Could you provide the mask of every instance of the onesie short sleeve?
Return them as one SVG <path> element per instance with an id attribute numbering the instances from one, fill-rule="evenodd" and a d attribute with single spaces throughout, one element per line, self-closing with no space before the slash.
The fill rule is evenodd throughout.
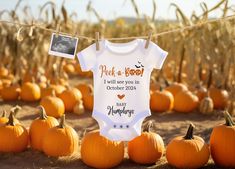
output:
<path id="1" fill-rule="evenodd" d="M 164 62 L 168 54 L 168 52 L 167 52 L 162 49 L 156 44 L 152 42 L 150 42 L 147 53 L 147 63 L 148 63 L 150 68 L 161 69 Z"/>
<path id="2" fill-rule="evenodd" d="M 96 61 L 96 51 L 95 46 L 94 44 L 84 49 L 80 52 L 77 55 L 81 68 L 82 71 L 88 71 L 93 69 L 95 65 Z"/>

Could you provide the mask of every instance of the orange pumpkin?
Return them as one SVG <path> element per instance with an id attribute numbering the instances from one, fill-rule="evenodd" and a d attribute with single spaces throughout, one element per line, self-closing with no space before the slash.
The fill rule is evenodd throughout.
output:
<path id="1" fill-rule="evenodd" d="M 41 99 L 43 100 L 40 101 L 40 105 L 44 107 L 47 115 L 52 116 L 57 118 L 62 116 L 63 115 L 65 111 L 65 107 L 63 101 L 59 98 L 55 96 L 55 92 L 52 92 L 52 96 L 47 96 Z"/>
<path id="2" fill-rule="evenodd" d="M 210 143 L 211 155 L 216 165 L 218 165 L 222 167 L 226 167 L 235 168 L 235 124 L 228 112 L 224 112 L 226 123 L 218 126 L 214 127 L 212 133 L 210 137 Z"/>
<path id="3" fill-rule="evenodd" d="M 81 158 L 84 163 L 89 166 L 95 168 L 111 168 L 116 166 L 121 163 L 124 158 L 124 143 L 122 142 L 118 142 L 109 140 L 102 136 L 100 134 L 98 130 L 96 130 L 86 134 L 83 138 L 81 144 Z"/>
<path id="4" fill-rule="evenodd" d="M 54 89 L 56 96 L 60 96 L 58 95 L 60 94 L 65 90 L 67 89 L 62 85 L 56 84 L 50 84 L 48 85 L 47 83 L 46 87 L 42 87 L 41 90 L 41 92 L 42 98 L 46 96 L 48 96 L 52 95 L 52 92 Z"/>
<path id="5" fill-rule="evenodd" d="M 94 95 L 92 94 L 88 95 L 85 95 L 83 98 L 83 102 L 85 109 L 89 110 L 90 111 L 94 110 L 93 109 L 94 99 Z"/>
<path id="6" fill-rule="evenodd" d="M 174 104 L 174 99 L 173 95 L 168 91 L 159 89 L 161 90 L 159 91 L 154 91 L 151 93 L 150 102 L 150 107 L 152 111 L 161 112 L 168 111 L 172 109 Z"/>
<path id="7" fill-rule="evenodd" d="M 4 124 L 8 122 L 8 118 L 6 116 L 6 112 L 7 111 L 3 110 L 2 115 L 0 118 L 0 125 Z"/>
<path id="8" fill-rule="evenodd" d="M 8 69 L 1 65 L 0 68 L 0 76 L 1 78 L 6 77 L 7 77 L 9 73 Z"/>
<path id="9" fill-rule="evenodd" d="M 75 68 L 73 64 L 71 63 L 67 63 L 69 64 L 65 64 L 63 67 L 63 69 L 66 73 L 70 74 L 74 74 L 75 72 Z"/>
<path id="10" fill-rule="evenodd" d="M 1 93 L 2 99 L 5 101 L 13 101 L 17 100 L 20 94 L 20 92 L 21 90 L 19 85 L 17 84 L 13 84 L 7 87 L 2 88 Z"/>
<path id="11" fill-rule="evenodd" d="M 43 139 L 42 148 L 43 146 L 43 152 L 49 156 L 55 156 L 53 157 L 64 156 L 68 156 L 78 151 L 78 145 L 79 139 L 77 134 L 75 130 L 71 127 L 65 124 L 65 116 L 64 114 L 61 118 L 61 121 L 59 125 L 55 127 L 49 129 L 46 133 Z"/>
<path id="12" fill-rule="evenodd" d="M 165 90 L 166 90 L 172 93 L 173 96 L 175 97 L 178 92 L 184 91 L 188 90 L 186 86 L 184 84 L 175 82 L 165 88 Z"/>
<path id="13" fill-rule="evenodd" d="M 71 112 L 72 112 L 74 107 L 78 101 L 82 99 L 82 95 L 80 91 L 78 89 L 74 88 L 68 88 L 59 95 L 59 98 L 63 100 L 65 108 L 66 111 Z"/>
<path id="14" fill-rule="evenodd" d="M 20 96 L 23 101 L 35 101 L 39 100 L 41 95 L 40 88 L 36 83 L 31 82 L 27 82 L 23 84 L 21 88 L 21 91 Z"/>
<path id="15" fill-rule="evenodd" d="M 162 157 L 163 154 L 165 150 L 163 139 L 162 140 L 161 136 L 156 133 L 151 132 L 150 129 L 151 123 L 148 123 L 147 128 L 143 130 L 142 134 L 139 136 L 133 139 L 132 141 L 128 142 L 128 154 L 130 159 L 135 162 L 141 164 L 153 164 Z"/>
<path id="16" fill-rule="evenodd" d="M 209 90 L 209 94 L 212 99 L 214 104 L 214 108 L 219 109 L 223 109 L 227 106 L 229 98 L 229 95 L 227 91 L 219 88 L 213 87 L 212 86 Z"/>
<path id="17" fill-rule="evenodd" d="M 186 135 L 184 136 L 178 136 L 171 140 L 167 147 L 166 152 L 166 157 L 169 164 L 175 167 L 180 168 L 198 168 L 202 167 L 208 162 L 210 154 L 209 147 L 201 137 L 193 135 L 193 133 L 194 125 L 190 124 Z"/>
<path id="18" fill-rule="evenodd" d="M 197 87 L 196 88 L 195 93 L 197 96 L 199 100 L 200 101 L 207 96 L 207 89 L 205 87 L 199 86 Z"/>
<path id="19" fill-rule="evenodd" d="M 6 123 L 0 126 L 0 152 L 19 152 L 24 151 L 27 147 L 29 142 L 29 138 L 28 133 L 26 128 L 19 123 L 15 123 L 15 119 L 13 113 L 14 112 L 11 112 L 9 117 L 9 121 Z"/>
<path id="20" fill-rule="evenodd" d="M 0 81 L 0 94 L 2 89 L 3 88 L 3 84 L 1 78 Z"/>
<path id="21" fill-rule="evenodd" d="M 36 119 L 31 123 L 29 131 L 31 147 L 34 149 L 41 151 L 42 149 L 42 141 L 44 137 L 46 132 L 51 128 L 56 126 L 60 124 L 58 122 L 54 117 L 48 116 L 46 114 L 45 109 L 41 106 L 39 106 L 40 116 L 40 117 Z"/>
<path id="22" fill-rule="evenodd" d="M 189 91 L 183 91 L 185 90 L 182 91 L 177 93 L 174 100 L 174 110 L 178 111 L 179 112 L 188 113 L 196 109 L 199 103 L 198 97 L 191 92 Z"/>
<path id="23" fill-rule="evenodd" d="M 82 96 L 89 95 L 87 94 L 93 93 L 93 89 L 92 85 L 83 83 L 78 84 L 76 87 L 82 94 Z"/>

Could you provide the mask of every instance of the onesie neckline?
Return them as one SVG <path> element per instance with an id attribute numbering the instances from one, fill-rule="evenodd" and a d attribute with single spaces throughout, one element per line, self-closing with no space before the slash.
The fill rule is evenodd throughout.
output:
<path id="1" fill-rule="evenodd" d="M 139 39 L 135 39 L 129 42 L 121 43 L 117 43 L 111 42 L 108 40 L 104 40 L 104 48 L 108 50 L 110 52 L 117 55 L 124 55 L 132 53 L 137 50 L 138 50 L 141 45 L 141 40 Z M 134 47 L 130 50 L 126 52 L 118 52 L 112 49 L 111 46 L 118 48 L 120 48 L 121 50 L 122 47 L 131 46 L 134 45 L 136 46 Z"/>

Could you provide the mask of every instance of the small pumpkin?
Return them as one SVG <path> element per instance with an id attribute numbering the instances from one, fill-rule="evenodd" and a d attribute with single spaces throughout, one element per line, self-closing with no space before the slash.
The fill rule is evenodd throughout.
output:
<path id="1" fill-rule="evenodd" d="M 112 141 L 100 135 L 99 131 L 95 130 L 86 134 L 83 138 L 81 144 L 81 158 L 84 163 L 89 166 L 95 168 L 111 168 L 116 166 L 121 163 L 124 158 L 124 143 L 122 142 Z"/>
<path id="2" fill-rule="evenodd" d="M 78 143 L 79 139 L 77 134 L 75 130 L 71 127 L 65 124 L 65 116 L 64 114 L 61 118 L 60 124 L 57 126 L 49 129 L 45 134 L 42 145 L 43 149 L 43 152 L 49 156 L 59 157 L 60 156 L 68 156 L 78 151 Z"/>
<path id="3" fill-rule="evenodd" d="M 40 87 L 35 83 L 33 82 L 26 82 L 25 84 L 24 82 L 21 88 L 21 91 L 20 96 L 23 101 L 38 101 L 40 99 L 41 95 Z"/>
<path id="4" fill-rule="evenodd" d="M 190 124 L 188 128 L 187 134 L 184 136 L 178 136 L 171 140 L 166 149 L 166 157 L 169 164 L 175 167 L 180 168 L 198 168 L 202 167 L 208 162 L 210 154 L 209 147 L 201 137 L 193 135 L 194 124 Z"/>
<path id="5" fill-rule="evenodd" d="M 42 88 L 41 89 L 41 98 L 52 95 L 53 91 L 55 91 L 56 96 L 60 96 L 58 95 L 60 94 L 65 90 L 67 89 L 63 86 L 58 84 L 54 85 L 56 84 L 50 84 L 49 80 L 48 82 L 47 80 L 46 87 Z"/>
<path id="6" fill-rule="evenodd" d="M 20 94 L 20 92 L 21 90 L 19 85 L 17 84 L 11 84 L 10 86 L 4 87 L 2 88 L 1 93 L 2 99 L 5 101 L 13 101 L 17 100 Z"/>
<path id="7" fill-rule="evenodd" d="M 195 93 L 197 96 L 199 100 L 200 101 L 207 96 L 207 89 L 205 87 L 201 86 L 197 86 L 195 92 Z"/>
<path id="8" fill-rule="evenodd" d="M 93 109 L 94 101 L 94 95 L 92 94 L 87 94 L 89 95 L 85 95 L 83 98 L 83 102 L 85 109 L 89 110 L 90 111 L 94 110 Z"/>
<path id="9" fill-rule="evenodd" d="M 73 111 L 75 114 L 80 115 L 85 113 L 85 111 L 82 100 L 78 102 L 77 103 L 74 108 Z"/>
<path id="10" fill-rule="evenodd" d="M 183 91 L 177 93 L 174 99 L 174 110 L 178 111 L 179 112 L 188 113 L 196 109 L 199 103 L 198 97 L 192 93 L 193 92 L 183 90 Z"/>
<path id="11" fill-rule="evenodd" d="M 64 65 L 63 68 L 64 71 L 69 74 L 74 74 L 75 72 L 75 68 L 73 64 L 72 63 L 68 63 Z"/>
<path id="12" fill-rule="evenodd" d="M 51 96 L 47 96 L 41 99 L 43 100 L 40 101 L 40 105 L 44 107 L 47 115 L 52 116 L 56 118 L 60 117 L 65 113 L 65 109 L 64 102 L 59 98 L 55 96 L 55 92 L 53 91 Z"/>
<path id="13" fill-rule="evenodd" d="M 213 101 L 209 96 L 208 92 L 207 91 L 207 96 L 203 98 L 200 102 L 199 109 L 200 112 L 204 114 L 211 114 L 213 112 L 214 104 L 213 106 Z"/>
<path id="14" fill-rule="evenodd" d="M 228 167 L 235 168 L 235 124 L 231 117 L 227 111 L 225 111 L 224 114 L 226 123 L 218 126 L 214 127 L 210 137 L 210 143 L 211 155 L 216 165 L 218 165 L 224 167 Z"/>
<path id="15" fill-rule="evenodd" d="M 8 122 L 8 118 L 6 117 L 6 113 L 8 113 L 4 110 L 3 109 L 2 116 L 0 118 L 0 125 L 4 124 Z"/>
<path id="16" fill-rule="evenodd" d="M 8 76 L 9 72 L 7 68 L 6 68 L 2 65 L 0 65 L 0 76 L 1 78 L 6 77 Z"/>
<path id="17" fill-rule="evenodd" d="M 164 143 L 162 137 L 158 134 L 150 131 L 151 125 L 152 125 L 151 122 L 147 124 L 141 135 L 133 139 L 132 141 L 128 142 L 128 154 L 130 159 L 135 162 L 141 164 L 153 164 L 162 157 L 163 154 L 165 150 Z"/>
<path id="18" fill-rule="evenodd" d="M 82 83 L 76 86 L 76 88 L 80 90 L 78 91 L 81 91 L 82 95 L 82 98 L 85 109 L 89 110 L 90 111 L 94 110 L 93 109 L 93 98 L 94 100 L 93 91 L 93 87 L 91 85 Z"/>
<path id="19" fill-rule="evenodd" d="M 0 152 L 19 152 L 23 151 L 27 148 L 29 141 L 29 137 L 27 129 L 22 125 L 20 123 L 16 123 L 15 121 L 14 114 L 15 113 L 11 112 L 9 117 L 9 121 L 6 123 L 0 126 Z"/>
<path id="20" fill-rule="evenodd" d="M 171 92 L 174 97 L 175 97 L 178 92 L 189 90 L 188 89 L 184 84 L 175 82 L 165 88 L 165 90 Z"/>
<path id="21" fill-rule="evenodd" d="M 36 150 L 42 151 L 42 141 L 44 137 L 46 132 L 51 128 L 59 125 L 58 121 L 53 117 L 49 116 L 47 116 L 44 108 L 42 107 L 44 106 L 39 106 L 40 116 L 31 123 L 29 130 L 30 139 L 31 147 Z"/>
<path id="22" fill-rule="evenodd" d="M 223 89 L 214 87 L 211 87 L 209 90 L 209 94 L 213 101 L 214 107 L 214 108 L 218 109 L 222 109 L 226 108 L 227 105 L 229 100 L 229 95 L 227 91 Z"/>
<path id="23" fill-rule="evenodd" d="M 169 111 L 173 108 L 174 102 L 174 98 L 172 94 L 168 91 L 164 90 L 163 91 L 161 87 L 159 92 L 156 90 L 151 93 L 150 102 L 150 107 L 152 111 L 161 112 Z"/>
<path id="24" fill-rule="evenodd" d="M 80 91 L 78 89 L 74 88 L 67 88 L 66 90 L 62 92 L 59 96 L 59 98 L 63 100 L 65 108 L 66 111 L 71 112 L 72 112 L 74 107 L 78 101 L 82 99 L 82 95 Z"/>
<path id="25" fill-rule="evenodd" d="M 76 87 L 82 94 L 82 96 L 89 95 L 87 94 L 93 93 L 93 87 L 89 84 L 83 83 L 78 84 Z"/>

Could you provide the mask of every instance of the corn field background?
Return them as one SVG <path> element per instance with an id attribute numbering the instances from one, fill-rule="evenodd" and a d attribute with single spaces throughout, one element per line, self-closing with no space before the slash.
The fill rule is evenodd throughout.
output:
<path id="1" fill-rule="evenodd" d="M 213 76 L 213 85 L 220 86 L 229 90 L 233 90 L 235 83 L 234 77 L 235 73 L 234 62 L 235 58 L 234 53 L 234 47 L 235 43 L 234 38 L 235 34 L 234 19 L 207 24 L 189 30 L 163 35 L 152 40 L 157 43 L 164 49 L 169 52 L 167 62 L 162 71 L 155 74 L 158 80 L 162 78 L 172 81 L 184 82 L 190 85 L 196 85 L 200 83 L 206 84 L 207 77 L 211 69 Z M 93 37 L 95 32 L 100 32 L 102 37 L 122 37 L 147 35 L 150 30 L 154 32 L 160 32 L 186 26 L 200 23 L 209 20 L 208 16 L 210 12 L 223 9 L 223 17 L 227 16 L 228 11 L 234 11 L 234 7 L 230 7 L 227 0 L 223 0 L 219 3 L 209 10 L 205 3 L 201 3 L 201 7 L 204 12 L 198 16 L 192 14 L 190 18 L 187 18 L 182 10 L 175 4 L 171 4 L 175 9 L 175 13 L 177 17 L 177 21 L 173 22 L 163 21 L 159 22 L 155 18 L 155 9 L 152 17 L 145 16 L 144 19 L 140 19 L 140 14 L 135 1 L 131 1 L 136 13 L 136 22 L 129 24 L 121 18 L 116 19 L 114 23 L 109 23 L 99 16 L 99 14 L 93 7 L 91 2 L 87 6 L 87 12 L 93 13 L 98 19 L 99 23 L 77 22 L 73 20 L 77 14 L 73 13 L 69 16 L 63 4 L 61 9 L 56 8 L 56 4 L 49 2 L 45 3 L 40 9 L 40 17 L 33 21 L 47 28 L 56 29 L 57 25 L 60 24 L 61 31 L 73 34 L 83 35 Z M 52 57 L 48 55 L 48 51 L 50 39 L 50 33 L 39 29 L 35 28 L 32 36 L 29 36 L 30 27 L 22 29 L 20 37 L 23 41 L 17 41 L 16 37 L 16 33 L 20 27 L 11 26 L 1 23 L 0 27 L 1 39 L 0 46 L 2 65 L 6 65 L 14 74 L 20 75 L 20 71 L 30 69 L 34 67 L 40 67 L 43 69 L 46 67 L 52 67 L 51 65 L 55 63 L 60 63 L 61 58 Z M 23 12 L 24 16 L 18 16 L 20 0 L 15 7 L 14 11 L 9 11 L 5 10 L 0 12 L 0 18 L 2 19 L 3 15 L 9 15 L 12 21 L 17 22 L 32 23 L 32 19 L 29 12 L 30 10 L 28 6 L 23 7 Z M 81 39 L 78 46 L 78 52 L 93 42 Z M 153 7 L 156 8 L 156 3 Z"/>

